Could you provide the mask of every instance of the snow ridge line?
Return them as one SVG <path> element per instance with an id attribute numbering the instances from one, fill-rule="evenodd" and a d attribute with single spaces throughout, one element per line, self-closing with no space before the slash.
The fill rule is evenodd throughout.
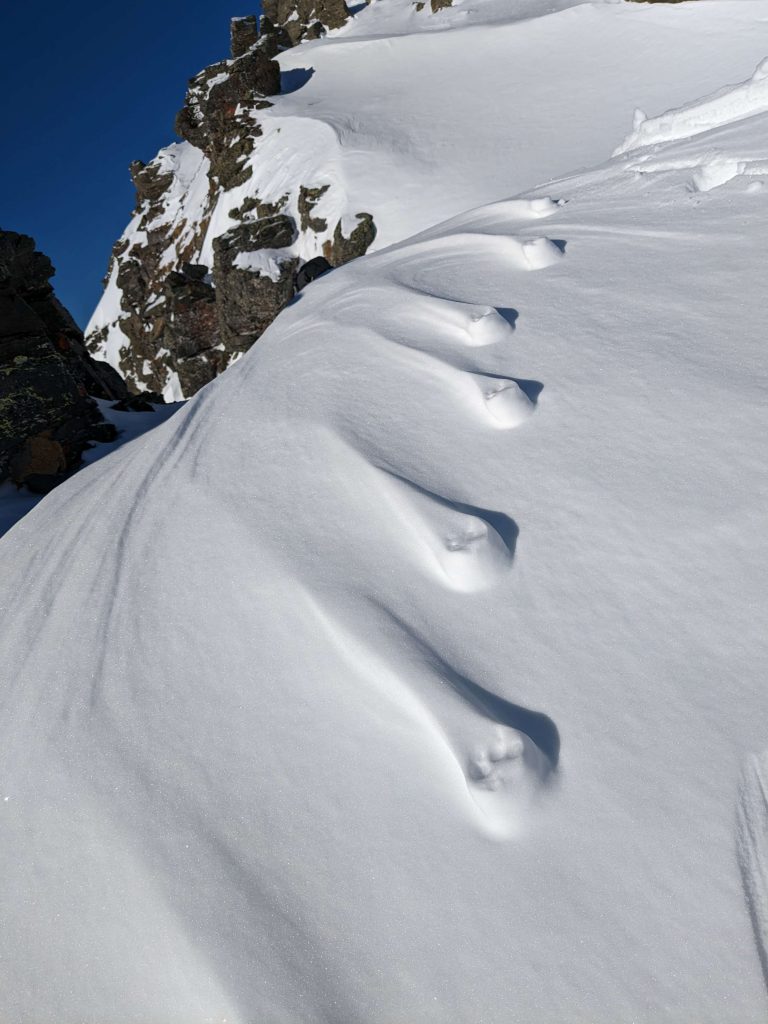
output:
<path id="1" fill-rule="evenodd" d="M 515 223 L 553 214 L 559 207 L 549 199 L 494 204 L 492 219 L 485 209 L 460 216 L 451 224 L 361 260 L 355 270 L 374 279 L 365 290 L 351 289 L 333 298 L 333 322 L 360 331 L 359 294 L 379 300 L 367 309 L 363 333 L 376 345 L 396 345 L 403 353 L 403 366 L 417 378 L 428 374 L 444 386 L 472 432 L 518 428 L 535 412 L 542 384 L 481 368 L 469 353 L 509 343 L 515 329 L 516 311 L 472 302 L 471 297 L 441 283 L 444 265 L 503 263 L 515 273 L 537 271 L 556 265 L 564 255 L 565 243 L 542 237 L 516 237 L 510 230 Z M 408 693 L 406 705 L 419 708 L 455 760 L 481 825 L 493 836 L 504 839 L 518 833 L 536 796 L 556 780 L 560 754 L 560 733 L 553 719 L 543 712 L 512 701 L 472 678 L 472 669 L 461 669 L 429 639 L 427 632 L 397 612 L 391 604 L 366 594 L 383 618 L 378 636 L 392 635 L 400 649 L 411 650 L 414 672 L 397 681 Z M 415 540 L 422 571 L 443 587 L 468 595 L 497 586 L 513 565 L 519 528 L 507 513 L 476 504 L 469 495 L 458 498 L 452 486 L 446 483 L 437 491 L 416 480 L 389 451 L 374 448 L 355 430 L 348 440 L 376 472 L 370 483 Z M 450 692 L 475 724 L 469 732 L 421 693 L 430 683 Z M 346 634 L 345 650 L 362 644 L 350 624 L 323 607 L 322 618 L 332 641 Z"/>

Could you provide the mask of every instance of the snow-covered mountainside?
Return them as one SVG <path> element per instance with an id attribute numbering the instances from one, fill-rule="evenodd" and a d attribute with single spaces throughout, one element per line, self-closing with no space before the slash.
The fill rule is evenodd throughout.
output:
<path id="1" fill-rule="evenodd" d="M 765 54 L 765 34 L 757 5 L 739 0 L 686 6 L 586 3 L 543 4 L 537 0 L 466 0 L 436 11 L 405 0 L 377 0 L 323 38 L 276 52 L 287 41 L 268 32 L 257 45 L 234 22 L 233 59 L 210 67 L 193 81 L 176 129 L 188 140 L 163 150 L 147 167 L 134 166 L 139 206 L 115 249 L 105 294 L 86 331 L 92 351 L 121 370 L 136 390 L 162 391 L 169 400 L 191 395 L 245 351 L 292 296 L 295 271 L 302 262 L 323 255 L 335 266 L 370 249 L 378 250 L 463 211 L 607 159 L 627 130 L 633 108 L 663 111 L 745 77 Z M 288 19 L 292 4 L 287 2 L 274 16 Z"/>
<path id="2" fill-rule="evenodd" d="M 26 1024 L 184 1022 L 492 1024 L 758 1024 L 768 1010 L 763 972 L 768 946 L 766 507 L 768 484 L 764 293 L 768 246 L 768 112 L 761 106 L 768 0 L 645 7 L 591 4 L 519 21 L 497 0 L 447 10 L 452 31 L 417 30 L 410 8 L 380 0 L 367 10 L 368 36 L 339 35 L 282 56 L 284 62 L 312 53 L 317 83 L 344 61 L 361 86 L 347 94 L 349 133 L 334 123 L 351 210 L 369 186 L 379 249 L 310 283 L 240 360 L 161 426 L 60 486 L 1 540 L 0 886 L 2 893 L 0 1019 Z M 455 67 L 460 52 L 517 78 L 517 170 L 506 137 L 483 151 L 484 121 L 503 128 L 512 92 L 497 98 Z M 398 147 L 398 139 L 421 139 L 424 95 L 438 70 L 451 98 L 443 110 L 443 152 Z M 414 89 L 377 84 L 376 69 L 410 46 Z M 362 178 L 374 163 L 359 134 L 373 122 L 376 87 L 382 127 L 380 185 Z M 462 180 L 484 203 L 435 224 L 440 208 L 460 204 Z M 517 173 L 558 179 L 509 199 Z M 635 88 L 617 89 L 618 68 L 634 47 Z M 575 175 L 562 166 L 604 146 L 604 158 Z"/>

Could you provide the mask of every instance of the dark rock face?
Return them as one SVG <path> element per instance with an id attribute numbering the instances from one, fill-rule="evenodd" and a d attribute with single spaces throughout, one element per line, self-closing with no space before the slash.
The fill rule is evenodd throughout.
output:
<path id="1" fill-rule="evenodd" d="M 244 17 L 237 17 L 232 19 L 230 28 L 231 48 L 231 55 L 233 59 L 243 56 L 247 51 L 257 44 L 259 36 L 257 20 L 255 14 Z"/>
<path id="2" fill-rule="evenodd" d="M 328 190 L 328 185 L 312 189 L 302 185 L 299 190 L 298 203 L 301 231 L 311 230 L 317 233 L 327 230 L 327 220 L 313 216 L 314 208 L 322 197 Z"/>
<path id="3" fill-rule="evenodd" d="M 10 476 L 19 484 L 30 483 L 38 489 L 49 489 L 79 463 L 83 451 L 93 442 L 114 438 L 114 428 L 104 421 L 91 395 L 118 400 L 128 395 L 125 383 L 109 365 L 95 360 L 86 351 L 79 328 L 55 296 L 49 280 L 55 272 L 48 258 L 36 250 L 32 237 L 0 230 L 0 482 Z"/>
<path id="4" fill-rule="evenodd" d="M 321 256 L 314 258 L 303 265 L 296 275 L 295 284 L 296 291 L 299 292 L 314 280 L 326 273 L 333 268 L 326 258 Z"/>
<path id="5" fill-rule="evenodd" d="M 294 295 L 294 278 L 298 262 L 296 258 L 287 255 L 278 259 L 279 273 L 276 280 L 260 272 L 236 266 L 238 256 L 264 249 L 281 249 L 291 244 L 295 236 L 295 225 L 290 217 L 278 215 L 261 221 L 243 224 L 216 239 L 214 243 L 214 272 L 217 283 L 217 302 L 221 334 L 225 348 L 233 353 L 247 350 L 272 322 Z"/>
<path id="6" fill-rule="evenodd" d="M 233 61 L 223 61 L 204 70 L 190 82 L 184 106 L 176 118 L 175 129 L 180 136 L 204 152 L 211 162 L 209 175 L 212 185 L 228 190 L 244 183 L 252 173 L 246 162 L 262 130 L 249 112 L 255 105 L 268 106 L 266 98 L 280 93 L 280 66 L 263 49 L 257 46 L 247 50 Z"/>
<path id="7" fill-rule="evenodd" d="M 172 183 L 172 175 L 167 173 L 163 174 L 157 165 L 147 165 L 138 160 L 131 163 L 129 169 L 132 181 L 136 190 L 138 203 L 144 200 L 155 201 L 161 197 Z"/>
<path id="8" fill-rule="evenodd" d="M 366 213 L 357 214 L 358 223 L 348 238 L 343 235 L 342 226 L 340 222 L 336 225 L 332 242 L 326 242 L 324 246 L 324 254 L 333 267 L 337 267 L 352 260 L 364 255 L 376 237 L 376 230 L 372 215 Z"/>
<path id="9" fill-rule="evenodd" d="M 280 26 L 290 41 L 290 45 L 295 45 L 305 39 L 319 38 L 326 30 L 340 28 L 345 24 L 351 14 L 343 0 L 263 0 L 263 14 L 269 26 Z M 262 24 L 262 32 L 268 35 L 269 29 Z"/>
<path id="10" fill-rule="evenodd" d="M 216 239 L 214 243 L 214 252 L 218 254 L 227 251 L 234 251 L 235 253 L 250 252 L 261 249 L 277 249 L 289 247 L 296 239 L 296 227 L 292 218 L 284 214 L 276 214 L 253 221 L 245 222 Z"/>

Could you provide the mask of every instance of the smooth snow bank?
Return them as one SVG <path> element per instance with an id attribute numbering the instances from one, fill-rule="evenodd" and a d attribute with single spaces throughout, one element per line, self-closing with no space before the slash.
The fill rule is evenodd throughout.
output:
<path id="1" fill-rule="evenodd" d="M 249 353 L 167 423 L 64 484 L 0 542 L 0 656 L 3 709 L 0 737 L 1 1018 L 20 1023 L 218 1021 L 501 1024 L 542 1022 L 756 1024 L 767 1014 L 760 959 L 766 945 L 764 765 L 768 639 L 763 623 L 768 569 L 764 281 L 768 250 L 767 196 L 735 181 L 706 193 L 691 191 L 686 169 L 637 175 L 624 158 L 527 199 L 491 204 L 327 275 L 308 286 Z M 766 152 L 766 116 L 722 128 L 715 142 L 722 154 Z"/>
<path id="2" fill-rule="evenodd" d="M 634 132 L 615 150 L 614 155 L 619 155 L 638 148 L 688 138 L 724 125 L 763 113 L 768 112 L 768 57 L 759 64 L 752 77 L 744 83 L 720 90 L 712 96 L 649 119 L 640 111 L 636 112 Z"/>

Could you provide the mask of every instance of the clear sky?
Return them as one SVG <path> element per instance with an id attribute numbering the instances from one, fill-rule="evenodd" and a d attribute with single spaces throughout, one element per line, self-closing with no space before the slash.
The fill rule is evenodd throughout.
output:
<path id="1" fill-rule="evenodd" d="M 0 93 L 3 109 L 0 166 L 0 227 L 32 235 L 40 249 L 51 257 L 57 270 L 54 285 L 60 298 L 83 327 L 99 298 L 111 247 L 128 223 L 135 194 L 127 170 L 132 159 L 150 160 L 161 146 L 174 140 L 173 119 L 183 100 L 187 79 L 206 65 L 228 56 L 229 17 L 257 12 L 257 3 L 232 8 L 226 0 L 134 0 L 130 3 L 87 0 L 43 0 L 37 3 L 4 3 L 0 24 Z"/>

